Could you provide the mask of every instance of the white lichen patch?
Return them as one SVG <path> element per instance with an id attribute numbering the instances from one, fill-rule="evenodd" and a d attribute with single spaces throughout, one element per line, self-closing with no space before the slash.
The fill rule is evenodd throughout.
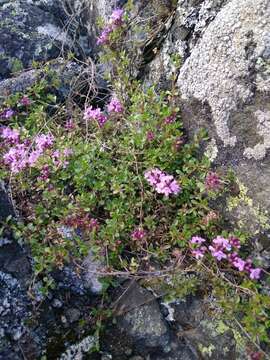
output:
<path id="1" fill-rule="evenodd" d="M 167 309 L 168 313 L 168 314 L 165 319 L 170 322 L 171 322 L 175 321 L 174 317 L 175 309 L 170 305 L 176 303 L 174 302 L 162 302 L 161 304 Z"/>
<path id="2" fill-rule="evenodd" d="M 249 147 L 245 149 L 244 154 L 248 159 L 254 158 L 255 160 L 259 160 L 263 159 L 266 155 L 267 150 L 270 149 L 270 111 L 266 111 L 266 112 L 259 110 L 255 112 L 255 115 L 258 121 L 257 126 L 258 134 L 263 138 L 263 142 L 259 143 L 253 147 L 254 148 Z"/>
<path id="3" fill-rule="evenodd" d="M 231 0 L 225 5 L 206 29 L 201 39 L 191 52 L 191 56 L 185 62 L 180 72 L 178 82 L 183 98 L 188 100 L 194 98 L 202 102 L 210 105 L 213 118 L 218 136 L 223 142 L 225 146 L 235 146 L 237 140 L 236 136 L 230 132 L 229 121 L 233 112 L 238 110 L 239 104 L 243 104 L 253 97 L 253 91 L 250 83 L 240 80 L 250 77 L 250 68 L 254 58 L 259 58 L 266 46 L 265 34 L 270 31 L 270 23 L 269 23 L 270 11 L 269 0 Z M 247 56 L 247 52 L 250 47 L 250 55 Z M 256 44 L 255 48 L 252 44 Z"/>
<path id="4" fill-rule="evenodd" d="M 81 360 L 83 359 L 85 354 L 86 354 L 95 346 L 96 342 L 96 338 L 92 336 L 88 336 L 85 338 L 80 342 L 71 346 L 67 349 L 65 353 L 64 353 L 60 356 L 59 360 Z"/>
<path id="5" fill-rule="evenodd" d="M 217 141 L 213 138 L 208 145 L 206 149 L 205 154 L 212 163 L 216 158 L 218 154 L 218 148 L 216 142 Z"/>
<path id="6" fill-rule="evenodd" d="M 64 43 L 68 43 L 68 37 L 65 31 L 64 31 L 55 25 L 50 23 L 48 23 L 37 27 L 37 31 L 39 34 L 46 35 L 50 37 L 54 40 L 60 41 Z"/>

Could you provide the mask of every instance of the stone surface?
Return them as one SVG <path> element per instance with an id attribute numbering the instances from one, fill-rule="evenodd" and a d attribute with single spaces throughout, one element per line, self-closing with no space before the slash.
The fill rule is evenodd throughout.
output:
<path id="1" fill-rule="evenodd" d="M 223 201 L 220 205 L 226 212 L 226 216 L 231 225 L 239 227 L 253 234 L 258 234 L 269 230 L 270 189 L 269 185 L 270 111 L 269 102 L 270 96 L 269 45 L 270 23 L 269 25 L 270 5 L 267 0 L 204 0 L 192 1 L 178 0 L 173 23 L 160 50 L 154 59 L 145 69 L 145 84 L 148 85 L 158 81 L 158 87 L 166 88 L 171 80 L 171 75 L 175 68 L 171 56 L 180 56 L 182 65 L 177 72 L 177 86 L 180 94 L 179 101 L 183 123 L 190 136 L 197 132 L 200 128 L 206 128 L 210 137 L 207 152 L 213 162 L 213 166 L 223 170 L 234 169 L 241 192 L 235 199 L 227 199 L 227 203 Z"/>
<path id="2" fill-rule="evenodd" d="M 31 67 L 33 61 L 46 61 L 58 57 L 61 52 L 63 46 L 68 46 L 69 39 L 67 35 L 61 27 L 61 23 L 58 18 L 54 16 L 47 11 L 43 10 L 32 4 L 24 1 L 17 0 L 6 2 L 1 6 L 0 17 L 0 36 L 1 40 L 0 55 L 0 81 L 10 76 L 10 74 L 20 71 L 25 68 Z"/>

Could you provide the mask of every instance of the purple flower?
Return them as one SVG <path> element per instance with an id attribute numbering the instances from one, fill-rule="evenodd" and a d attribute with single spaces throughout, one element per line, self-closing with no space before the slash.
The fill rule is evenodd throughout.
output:
<path id="1" fill-rule="evenodd" d="M 67 120 L 67 121 L 65 125 L 65 129 L 68 130 L 73 130 L 75 127 L 74 121 L 71 119 Z"/>
<path id="2" fill-rule="evenodd" d="M 100 127 L 104 126 L 104 125 L 107 121 L 107 117 L 103 114 L 100 108 L 97 108 L 95 109 L 91 106 L 87 108 L 86 109 L 84 113 L 84 120 L 88 121 L 89 120 L 93 120 L 97 121 Z"/>
<path id="3" fill-rule="evenodd" d="M 197 236 L 193 236 L 190 241 L 191 244 L 201 245 L 202 243 L 206 241 L 206 240 L 201 237 Z"/>
<path id="4" fill-rule="evenodd" d="M 151 131 L 149 131 L 146 136 L 147 141 L 152 142 L 155 138 L 155 134 Z"/>
<path id="5" fill-rule="evenodd" d="M 223 260 L 221 259 L 226 259 L 227 257 L 227 255 L 222 251 L 212 246 L 209 246 L 209 250 L 211 251 L 212 256 L 216 258 L 219 261 Z"/>
<path id="6" fill-rule="evenodd" d="M 5 119 L 8 119 L 15 115 L 15 111 L 10 108 L 7 109 L 0 114 L 0 118 L 1 117 Z"/>
<path id="7" fill-rule="evenodd" d="M 216 248 L 218 247 L 224 250 L 226 250 L 230 251 L 231 249 L 231 245 L 228 240 L 220 236 L 218 236 L 212 241 Z"/>
<path id="8" fill-rule="evenodd" d="M 166 124 L 166 125 L 174 123 L 176 119 L 176 114 L 173 114 L 169 116 L 164 119 L 164 124 Z"/>
<path id="9" fill-rule="evenodd" d="M 63 155 L 66 157 L 68 157 L 72 155 L 73 154 L 73 150 L 68 148 L 65 148 L 63 151 Z"/>
<path id="10" fill-rule="evenodd" d="M 206 177 L 205 181 L 205 185 L 208 190 L 211 190 L 216 191 L 220 189 L 221 185 L 221 181 L 219 177 L 216 173 L 212 172 L 209 172 Z"/>
<path id="11" fill-rule="evenodd" d="M 42 150 L 40 149 L 36 150 L 35 150 L 30 153 L 28 159 L 28 163 L 30 167 L 33 167 L 36 163 L 42 154 Z"/>
<path id="12" fill-rule="evenodd" d="M 197 249 L 193 249 L 191 253 L 192 253 L 192 254 L 196 259 L 200 259 L 203 258 L 207 249 L 207 248 L 203 246 L 204 247 L 201 247 Z"/>
<path id="13" fill-rule="evenodd" d="M 131 236 L 133 240 L 142 240 L 146 235 L 146 234 L 145 230 L 141 229 L 142 228 L 138 228 L 136 229 L 132 232 Z"/>
<path id="14" fill-rule="evenodd" d="M 1 129 L 1 136 L 7 143 L 12 144 L 16 144 L 18 143 L 20 138 L 20 134 L 18 130 L 16 129 L 12 129 L 9 127 L 5 127 Z"/>
<path id="15" fill-rule="evenodd" d="M 114 28 L 122 25 L 123 21 L 123 18 L 124 10 L 120 8 L 116 8 L 112 13 L 110 17 L 109 23 L 112 24 L 112 25 Z"/>
<path id="16" fill-rule="evenodd" d="M 168 197 L 170 194 L 177 194 L 179 193 L 181 189 L 174 177 L 163 172 L 158 169 L 154 169 L 147 171 L 144 175 L 149 184 L 153 186 L 158 193 L 163 194 Z"/>
<path id="17" fill-rule="evenodd" d="M 37 147 L 37 151 L 38 150 L 42 151 L 49 148 L 53 145 L 54 139 L 54 137 L 52 135 L 48 134 L 49 135 L 42 134 L 37 136 L 36 135 L 35 142 Z"/>
<path id="18" fill-rule="evenodd" d="M 9 149 L 9 150 L 3 157 L 4 163 L 9 166 L 12 173 L 17 173 L 24 169 L 27 165 L 27 154 L 28 156 L 27 150 L 24 144 L 17 144 L 17 145 Z"/>
<path id="19" fill-rule="evenodd" d="M 241 245 L 240 241 L 239 239 L 234 237 L 230 237 L 229 240 L 229 242 L 233 248 L 240 249 Z"/>
<path id="20" fill-rule="evenodd" d="M 245 269 L 246 263 L 247 262 L 241 259 L 241 258 L 237 256 L 233 261 L 232 263 L 234 266 L 235 267 L 240 271 L 244 271 Z"/>
<path id="21" fill-rule="evenodd" d="M 258 268 L 252 268 L 254 269 L 250 269 L 250 279 L 254 280 L 258 280 L 260 278 L 262 269 Z"/>
<path id="22" fill-rule="evenodd" d="M 100 35 L 97 39 L 97 45 L 103 45 L 108 43 L 109 41 L 109 37 L 112 31 L 113 31 L 112 27 L 107 27 L 104 29 L 103 30 Z"/>
<path id="23" fill-rule="evenodd" d="M 25 94 L 20 101 L 20 104 L 24 106 L 29 106 L 31 105 L 31 101 Z"/>
<path id="24" fill-rule="evenodd" d="M 111 112 L 118 113 L 122 113 L 123 111 L 123 107 L 120 101 L 115 97 L 113 97 L 108 105 L 108 111 Z"/>

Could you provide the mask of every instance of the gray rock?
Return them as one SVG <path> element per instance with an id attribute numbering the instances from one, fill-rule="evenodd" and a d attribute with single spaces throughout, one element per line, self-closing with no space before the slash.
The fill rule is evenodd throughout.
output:
<path id="1" fill-rule="evenodd" d="M 61 23 L 58 18 L 30 3 L 20 0 L 6 2 L 2 7 L 0 14 L 0 36 L 1 40 L 0 55 L 0 81 L 10 76 L 10 74 L 21 70 L 30 67 L 33 61 L 46 61 L 58 57 L 61 52 L 69 43 L 69 39 L 67 34 L 61 27 Z"/>
<path id="2" fill-rule="evenodd" d="M 163 349 L 169 344 L 169 334 L 168 327 L 160 312 L 159 305 L 153 295 L 148 291 L 140 286 L 136 283 L 132 284 L 123 296 L 119 301 L 117 305 L 118 311 L 124 313 L 118 317 L 118 324 L 133 340 L 136 345 L 140 347 L 143 346 L 147 348 L 159 348 Z"/>
<path id="3" fill-rule="evenodd" d="M 98 273 L 104 268 L 104 264 L 98 259 L 94 256 L 92 252 L 89 252 L 88 256 L 83 260 L 82 266 L 84 269 L 83 274 L 83 278 L 84 284 L 86 288 L 90 289 L 93 294 L 99 294 L 101 293 L 103 288 L 102 284 L 101 280 L 100 282 L 101 277 Z"/>
<path id="4" fill-rule="evenodd" d="M 217 318 L 215 319 L 209 315 L 209 304 L 203 299 L 194 296 L 190 296 L 185 299 L 172 304 L 174 308 L 174 313 L 175 323 L 178 327 L 178 336 L 182 336 L 190 346 L 189 350 L 190 350 L 195 358 L 199 358 L 215 360 L 221 359 L 228 360 L 240 359 L 241 358 L 236 349 L 236 342 L 232 330 Z"/>
<path id="5" fill-rule="evenodd" d="M 201 128 L 206 128 L 211 139 L 207 147 L 207 154 L 213 162 L 213 166 L 226 171 L 229 167 L 234 170 L 240 190 L 238 195 L 215 204 L 224 212 L 229 224 L 256 235 L 270 230 L 269 216 L 270 204 L 269 170 L 270 160 L 269 154 L 270 144 L 270 101 L 269 41 L 270 27 L 269 21 L 270 7 L 268 0 L 203 0 L 193 1 L 179 0 L 172 25 L 167 34 L 160 51 L 154 59 L 145 69 L 145 85 L 157 83 L 159 88 L 169 87 L 172 73 L 176 70 L 171 56 L 179 55 L 183 65 L 177 75 L 177 85 L 180 93 L 179 104 L 184 125 L 190 137 Z"/>

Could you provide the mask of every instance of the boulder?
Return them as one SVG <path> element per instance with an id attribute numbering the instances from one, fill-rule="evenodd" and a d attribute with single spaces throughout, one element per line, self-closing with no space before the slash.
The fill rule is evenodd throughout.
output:
<path id="1" fill-rule="evenodd" d="M 43 10 L 31 3 L 20 0 L 6 2 L 1 6 L 0 17 L 0 36 L 1 40 L 0 55 L 0 80 L 10 77 L 11 74 L 32 66 L 33 61 L 42 62 L 57 58 L 60 55 L 64 48 L 70 46 L 70 40 L 67 34 L 61 26 L 60 20 L 47 11 Z"/>
<path id="2" fill-rule="evenodd" d="M 171 80 L 171 74 L 176 68 L 172 58 L 178 56 L 181 60 L 182 65 L 177 72 L 177 87 L 179 91 L 179 104 L 184 125 L 190 137 L 203 127 L 208 131 L 210 138 L 206 151 L 215 167 L 225 173 L 230 167 L 234 171 L 240 191 L 237 196 L 230 197 L 218 204 L 231 224 L 255 235 L 269 232 L 270 227 L 268 216 L 270 205 L 269 169 L 270 161 L 269 151 L 270 147 L 270 74 L 269 70 L 270 58 L 269 43 L 270 25 L 269 21 L 270 5 L 267 0 L 198 0 L 191 1 L 179 0 L 174 16 L 174 21 L 159 52 L 152 62 L 145 68 L 145 85 L 159 82 L 159 87 L 167 88 Z"/>

